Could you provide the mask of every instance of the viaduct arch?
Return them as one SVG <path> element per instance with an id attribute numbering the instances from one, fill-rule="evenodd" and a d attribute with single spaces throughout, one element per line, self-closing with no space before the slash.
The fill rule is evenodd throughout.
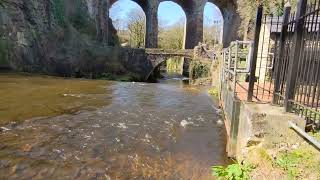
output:
<path id="1" fill-rule="evenodd" d="M 222 14 L 223 18 L 223 36 L 222 40 L 225 47 L 233 40 L 237 39 L 237 32 L 240 22 L 240 17 L 236 10 L 237 9 L 235 0 L 166 0 L 131 0 L 138 4 L 143 10 L 146 16 L 146 27 L 145 48 L 157 48 L 158 44 L 158 8 L 161 2 L 166 1 L 171 1 L 181 6 L 186 15 L 185 40 L 185 49 L 193 49 L 198 43 L 203 41 L 203 20 L 204 8 L 207 2 L 210 2 L 216 5 L 220 10 Z M 97 35 L 100 40 L 107 42 L 108 40 L 108 33 L 104 32 L 110 28 L 106 27 L 110 24 L 107 22 L 109 19 L 109 10 L 114 3 L 119 0 L 95 0 L 96 8 Z"/>

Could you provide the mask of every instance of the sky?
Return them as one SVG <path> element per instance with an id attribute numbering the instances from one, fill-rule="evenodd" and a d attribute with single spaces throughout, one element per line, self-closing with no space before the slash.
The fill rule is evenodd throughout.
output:
<path id="1" fill-rule="evenodd" d="M 185 14 L 182 9 L 179 5 L 173 2 L 167 1 L 164 2 L 160 3 L 159 10 L 158 8 L 158 13 L 159 21 L 164 22 L 164 26 L 169 26 L 174 24 L 182 19 L 186 20 L 185 19 Z M 134 2 L 130 0 L 119 0 L 111 7 L 110 11 L 110 15 L 113 20 L 118 19 L 124 19 L 126 18 L 128 13 L 133 9 L 140 9 L 140 11 L 143 11 L 139 5 Z M 204 23 L 207 25 L 212 25 L 214 21 L 221 21 L 222 19 L 221 14 L 219 10 L 215 5 L 211 3 L 207 3 L 204 10 Z"/>

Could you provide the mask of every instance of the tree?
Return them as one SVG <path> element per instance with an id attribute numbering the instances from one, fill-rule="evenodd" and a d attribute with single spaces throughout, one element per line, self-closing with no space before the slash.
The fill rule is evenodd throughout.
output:
<path id="1" fill-rule="evenodd" d="M 244 39 L 251 39 L 253 35 L 252 29 L 253 31 L 254 27 L 254 20 L 256 13 L 257 7 L 261 4 L 264 8 L 264 14 L 268 15 L 269 14 L 277 15 L 282 15 L 283 11 L 284 4 L 288 2 L 290 2 L 293 7 L 295 6 L 295 1 L 293 0 L 237 0 L 238 10 L 241 20 L 241 25 L 238 32 L 240 36 L 243 36 L 248 37 Z"/>
<path id="2" fill-rule="evenodd" d="M 221 37 L 221 25 L 205 25 L 203 31 L 203 39 L 204 43 L 205 43 L 212 46 L 216 44 L 220 43 Z"/>
<path id="3" fill-rule="evenodd" d="M 138 10 L 134 9 L 130 11 L 127 16 L 128 19 L 127 28 L 129 30 L 130 42 L 129 42 L 132 47 L 144 47 L 145 37 L 145 17 L 144 13 Z"/>
<path id="4" fill-rule="evenodd" d="M 185 20 L 184 19 L 177 21 L 174 25 L 167 27 L 166 28 L 162 20 L 159 21 L 163 23 L 161 23 L 159 29 L 159 42 L 158 46 L 159 48 L 168 49 L 182 49 L 184 45 L 184 36 Z"/>

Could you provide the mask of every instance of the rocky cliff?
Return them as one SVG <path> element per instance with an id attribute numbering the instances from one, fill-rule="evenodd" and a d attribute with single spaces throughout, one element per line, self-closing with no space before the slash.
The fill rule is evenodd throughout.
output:
<path id="1" fill-rule="evenodd" d="M 116 30 L 113 28 L 111 19 L 106 18 L 105 24 L 101 27 L 107 27 L 104 32 L 100 32 L 109 38 L 105 43 L 98 37 L 101 25 L 97 21 L 98 14 L 97 10 L 99 5 L 97 0 L 0 0 L 0 68 L 9 68 L 14 70 L 50 74 L 63 76 L 90 77 L 98 77 L 104 74 L 114 74 L 118 75 L 139 73 L 140 69 L 126 68 L 125 60 L 119 58 L 129 51 L 120 49 L 117 45 L 117 41 Z M 137 61 L 143 61 L 143 51 L 140 56 L 136 57 Z"/>

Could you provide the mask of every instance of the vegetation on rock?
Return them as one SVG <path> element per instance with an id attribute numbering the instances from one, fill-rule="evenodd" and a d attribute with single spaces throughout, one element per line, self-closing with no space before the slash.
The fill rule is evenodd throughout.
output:
<path id="1" fill-rule="evenodd" d="M 66 25 L 65 14 L 65 8 L 63 0 L 53 0 L 52 4 L 53 6 L 53 13 L 54 17 L 57 21 L 60 26 L 64 26 Z"/>

